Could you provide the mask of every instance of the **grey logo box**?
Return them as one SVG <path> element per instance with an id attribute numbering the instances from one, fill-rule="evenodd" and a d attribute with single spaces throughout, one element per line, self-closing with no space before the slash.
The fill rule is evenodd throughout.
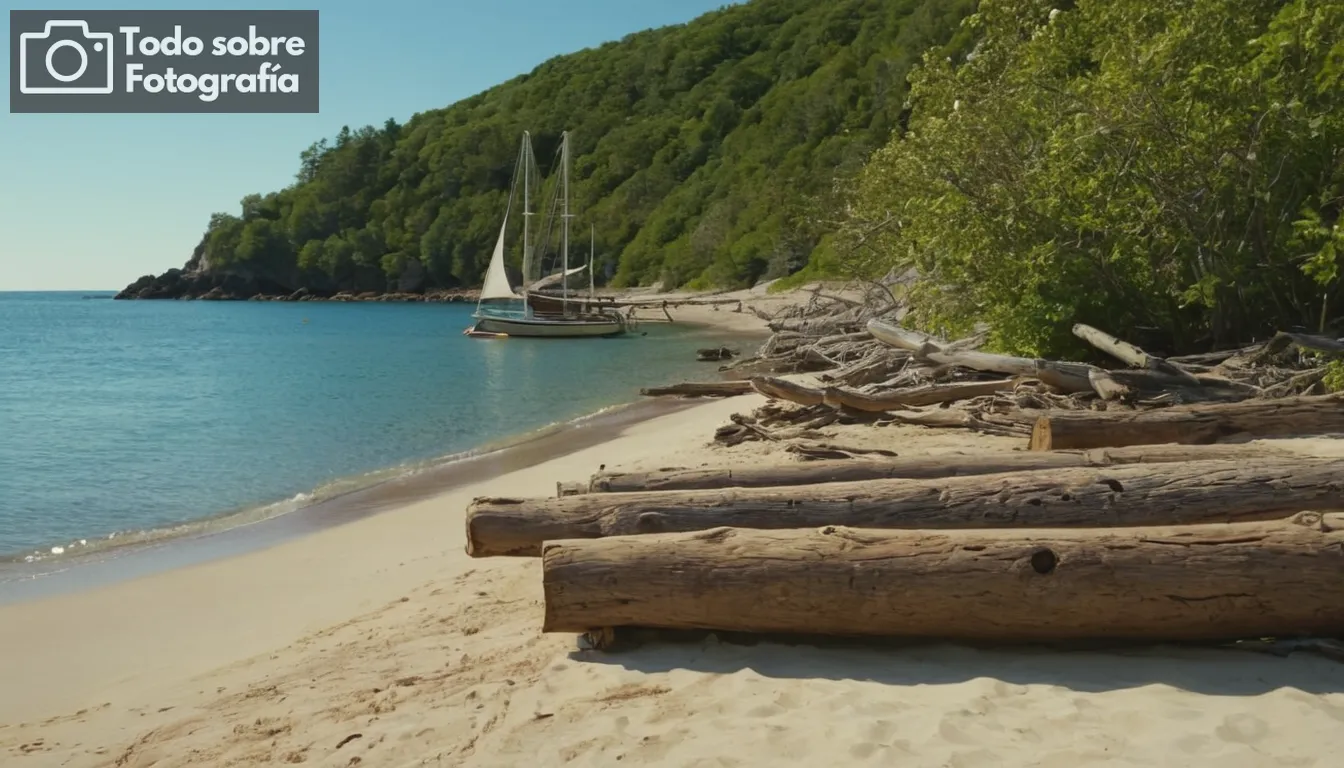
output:
<path id="1" fill-rule="evenodd" d="M 10 111 L 14 113 L 317 113 L 319 106 L 319 22 L 317 10 L 51 11 L 10 10 Z"/>

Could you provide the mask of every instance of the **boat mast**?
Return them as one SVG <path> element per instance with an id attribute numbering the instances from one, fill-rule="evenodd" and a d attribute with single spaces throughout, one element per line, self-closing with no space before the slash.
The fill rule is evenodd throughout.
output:
<path id="1" fill-rule="evenodd" d="M 530 210 L 530 154 L 528 150 L 530 146 L 530 135 L 528 131 L 523 132 L 522 160 L 524 168 L 524 204 L 523 219 L 524 223 L 523 246 L 523 266 L 522 273 L 523 295 L 523 308 L 524 316 L 528 314 L 529 302 L 529 287 L 528 270 L 530 266 L 529 239 L 529 221 L 532 214 Z"/>
<path id="2" fill-rule="evenodd" d="M 567 302 L 568 257 L 570 214 L 569 209 L 569 132 L 565 131 L 562 138 L 562 160 L 563 208 L 562 219 L 563 223 L 562 268 L 562 299 Z M 567 308 L 567 303 L 562 305 Z"/>
<path id="3" fill-rule="evenodd" d="M 595 269 L 595 225 L 590 224 L 591 229 L 590 244 L 590 256 L 588 264 L 588 269 L 590 276 L 590 302 L 595 299 L 595 279 L 594 275 Z"/>

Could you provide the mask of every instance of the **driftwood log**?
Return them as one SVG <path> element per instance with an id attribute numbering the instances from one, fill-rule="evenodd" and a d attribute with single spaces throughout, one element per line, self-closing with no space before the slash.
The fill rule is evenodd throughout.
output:
<path id="1" fill-rule="evenodd" d="M 647 472 L 598 472 L 587 482 L 587 492 L 596 493 L 791 486 L 884 479 L 929 479 L 1051 469 L 1152 464 L 1207 460 L 1252 460 L 1289 456 L 1284 452 L 1270 447 L 1243 445 L 1158 445 L 1094 450 L 1009 453 L 970 456 L 958 455 L 871 460 L 841 460 L 754 467 L 671 468 Z"/>
<path id="2" fill-rule="evenodd" d="M 1066 393 L 1093 392 L 1088 374 L 1094 367 L 1081 363 L 1049 361 L 950 348 L 947 344 L 922 333 L 903 328 L 892 322 L 874 318 L 867 323 L 867 330 L 881 342 L 895 348 L 911 351 L 917 359 L 941 365 L 958 366 L 984 372 L 1033 377 L 1045 384 Z"/>
<path id="3" fill-rule="evenodd" d="M 643 396 L 719 397 L 726 397 L 749 394 L 753 391 L 749 381 L 723 381 L 721 382 L 690 382 L 658 387 L 640 389 Z"/>
<path id="4" fill-rule="evenodd" d="M 792 381 L 776 377 L 762 376 L 751 377 L 747 382 L 751 389 L 769 398 L 783 400 L 807 406 L 820 405 L 824 400 L 824 391 Z"/>
<path id="5" fill-rule="evenodd" d="M 1164 400 L 1185 404 L 1238 401 L 1264 394 L 1260 388 L 1226 379 L 1209 376 L 1191 376 L 1195 383 L 1191 385 L 1181 378 L 1150 370 L 1108 370 L 1094 369 L 1088 373 L 1094 389 L 1103 401 L 1122 400 L 1142 402 L 1152 402 Z"/>
<path id="6" fill-rule="evenodd" d="M 1162 528 L 1055 530 L 872 531 L 830 527 L 808 530 L 749 530 L 722 528 L 700 532 L 547 543 L 543 556 L 544 632 L 582 632 L 598 628 L 633 627 L 1008 642 L 1087 640 L 1229 640 L 1264 637 L 1339 636 L 1344 632 L 1344 524 L 1339 515 L 1308 512 L 1273 522 Z"/>
<path id="7" fill-rule="evenodd" d="M 1206 444 L 1237 435 L 1256 437 L 1327 434 L 1344 431 L 1344 392 L 1332 395 L 1237 402 L 1196 406 L 1180 406 L 1148 411 L 1057 411 L 1045 413 L 1036 419 L 1031 435 L 1030 448 L 1035 451 L 1116 447 L 1161 443 Z"/>
<path id="8" fill-rule="evenodd" d="M 1284 332 L 1279 332 L 1258 350 L 1253 353 L 1243 353 L 1242 357 L 1250 364 L 1262 364 L 1287 350 L 1291 345 L 1301 349 L 1332 354 L 1344 354 L 1344 341 L 1321 336 Z"/>
<path id="9" fill-rule="evenodd" d="M 877 413 L 959 401 L 1013 390 L 1015 379 L 924 386 L 872 395 L 838 387 L 810 387 L 803 384 L 775 377 L 757 376 L 750 379 L 753 390 L 770 398 L 787 401 L 806 406 L 823 404 L 836 408 L 846 408 L 869 413 Z"/>
<path id="10" fill-rule="evenodd" d="M 1167 360 L 1150 355 L 1140 348 L 1085 324 L 1075 324 L 1072 329 L 1074 334 L 1094 347 L 1135 368 L 1143 369 L 1163 375 L 1174 384 L 1189 386 L 1200 386 L 1199 380 L 1191 373 Z"/>
<path id="11" fill-rule="evenodd" d="M 467 551 L 472 556 L 537 556 L 545 541 L 702 530 L 723 526 L 768 529 L 803 528 L 832 525 L 885 529 L 935 529 L 1017 527 L 1104 527 L 1227 522 L 1287 515 L 1305 509 L 1344 509 L 1344 460 L 1294 459 L 1189 462 L 1101 469 L 1078 468 L 921 480 L 875 480 L 781 487 L 581 495 L 558 498 L 511 499 L 477 498 L 466 513 Z"/>

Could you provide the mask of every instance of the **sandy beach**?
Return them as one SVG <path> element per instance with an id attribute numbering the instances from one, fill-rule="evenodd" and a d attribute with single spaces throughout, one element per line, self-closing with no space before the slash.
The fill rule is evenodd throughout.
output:
<path id="1" fill-rule="evenodd" d="M 279 764 L 346 766 L 666 765 L 671 766 L 879 765 L 944 766 L 1334 766 L 1344 755 L 1344 666 L 1306 653 L 1282 659 L 1237 651 L 1161 648 L 1109 653 L 924 646 L 901 649 L 726 644 L 717 640 L 651 644 L 618 654 L 579 651 L 573 635 L 543 635 L 539 561 L 528 559 L 470 559 L 464 552 L 463 509 L 477 495 L 553 495 L 558 480 L 583 480 L 600 467 L 632 469 L 787 461 L 777 447 L 756 441 L 728 449 L 709 444 L 715 427 L 764 401 L 753 395 L 706 403 L 626 427 L 612 440 L 260 551 L 76 593 L 0 607 L 0 755 L 6 766 L 253 766 Z M 1015 450 L 1022 441 L 895 425 L 884 429 L 835 427 L 909 456 Z M 752 314 L 698 307 L 677 312 L 683 322 L 734 314 L 751 330 Z M 1338 452 L 1338 441 L 1278 441 L 1307 453 Z"/>

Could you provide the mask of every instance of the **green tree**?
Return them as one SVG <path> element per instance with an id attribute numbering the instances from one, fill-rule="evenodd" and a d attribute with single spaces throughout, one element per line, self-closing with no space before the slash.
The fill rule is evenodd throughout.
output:
<path id="1" fill-rule="evenodd" d="M 913 291 L 918 321 L 957 334 L 984 320 L 992 325 L 998 346 L 1027 354 L 1069 353 L 1075 342 L 1068 330 L 1075 321 L 1121 330 L 1142 328 L 1165 350 L 1245 340 L 1284 327 L 1320 327 L 1329 314 L 1328 299 L 1338 287 L 1336 230 L 1344 186 L 1344 125 L 1339 116 L 1339 29 L 1344 28 L 1344 2 L 1284 2 L 1265 0 L 1197 0 L 1157 5 L 1136 0 L 1093 0 L 1062 11 L 1041 0 L 985 0 L 969 23 L 978 35 L 974 55 L 963 62 L 930 53 L 912 79 L 910 129 L 876 154 L 862 176 L 845 240 L 867 255 L 849 260 L 871 275 L 913 269 L 921 276 Z"/>
<path id="2" fill-rule="evenodd" d="M 424 264 L 431 286 L 476 285 L 482 278 L 503 215 L 522 130 L 531 131 L 541 168 L 553 184 L 559 135 L 567 129 L 573 135 L 573 200 L 579 232 L 594 224 L 619 285 L 645 283 L 744 285 L 761 278 L 784 250 L 789 264 L 801 264 L 830 231 L 792 214 L 808 201 L 827 201 L 833 183 L 854 177 L 866 156 L 887 141 L 906 100 L 905 75 L 924 49 L 955 39 L 975 0 L 755 0 L 704 15 L 688 24 L 637 33 L 616 42 L 549 60 L 531 72 L 450 106 L 417 115 L 403 125 L 389 119 L 379 127 L 345 128 L 303 150 L 293 185 L 269 195 L 248 195 L 237 218 L 250 229 L 226 222 L 206 235 L 211 264 L 227 269 L 291 270 L 293 282 L 353 289 L 394 278 L 407 264 Z"/>

